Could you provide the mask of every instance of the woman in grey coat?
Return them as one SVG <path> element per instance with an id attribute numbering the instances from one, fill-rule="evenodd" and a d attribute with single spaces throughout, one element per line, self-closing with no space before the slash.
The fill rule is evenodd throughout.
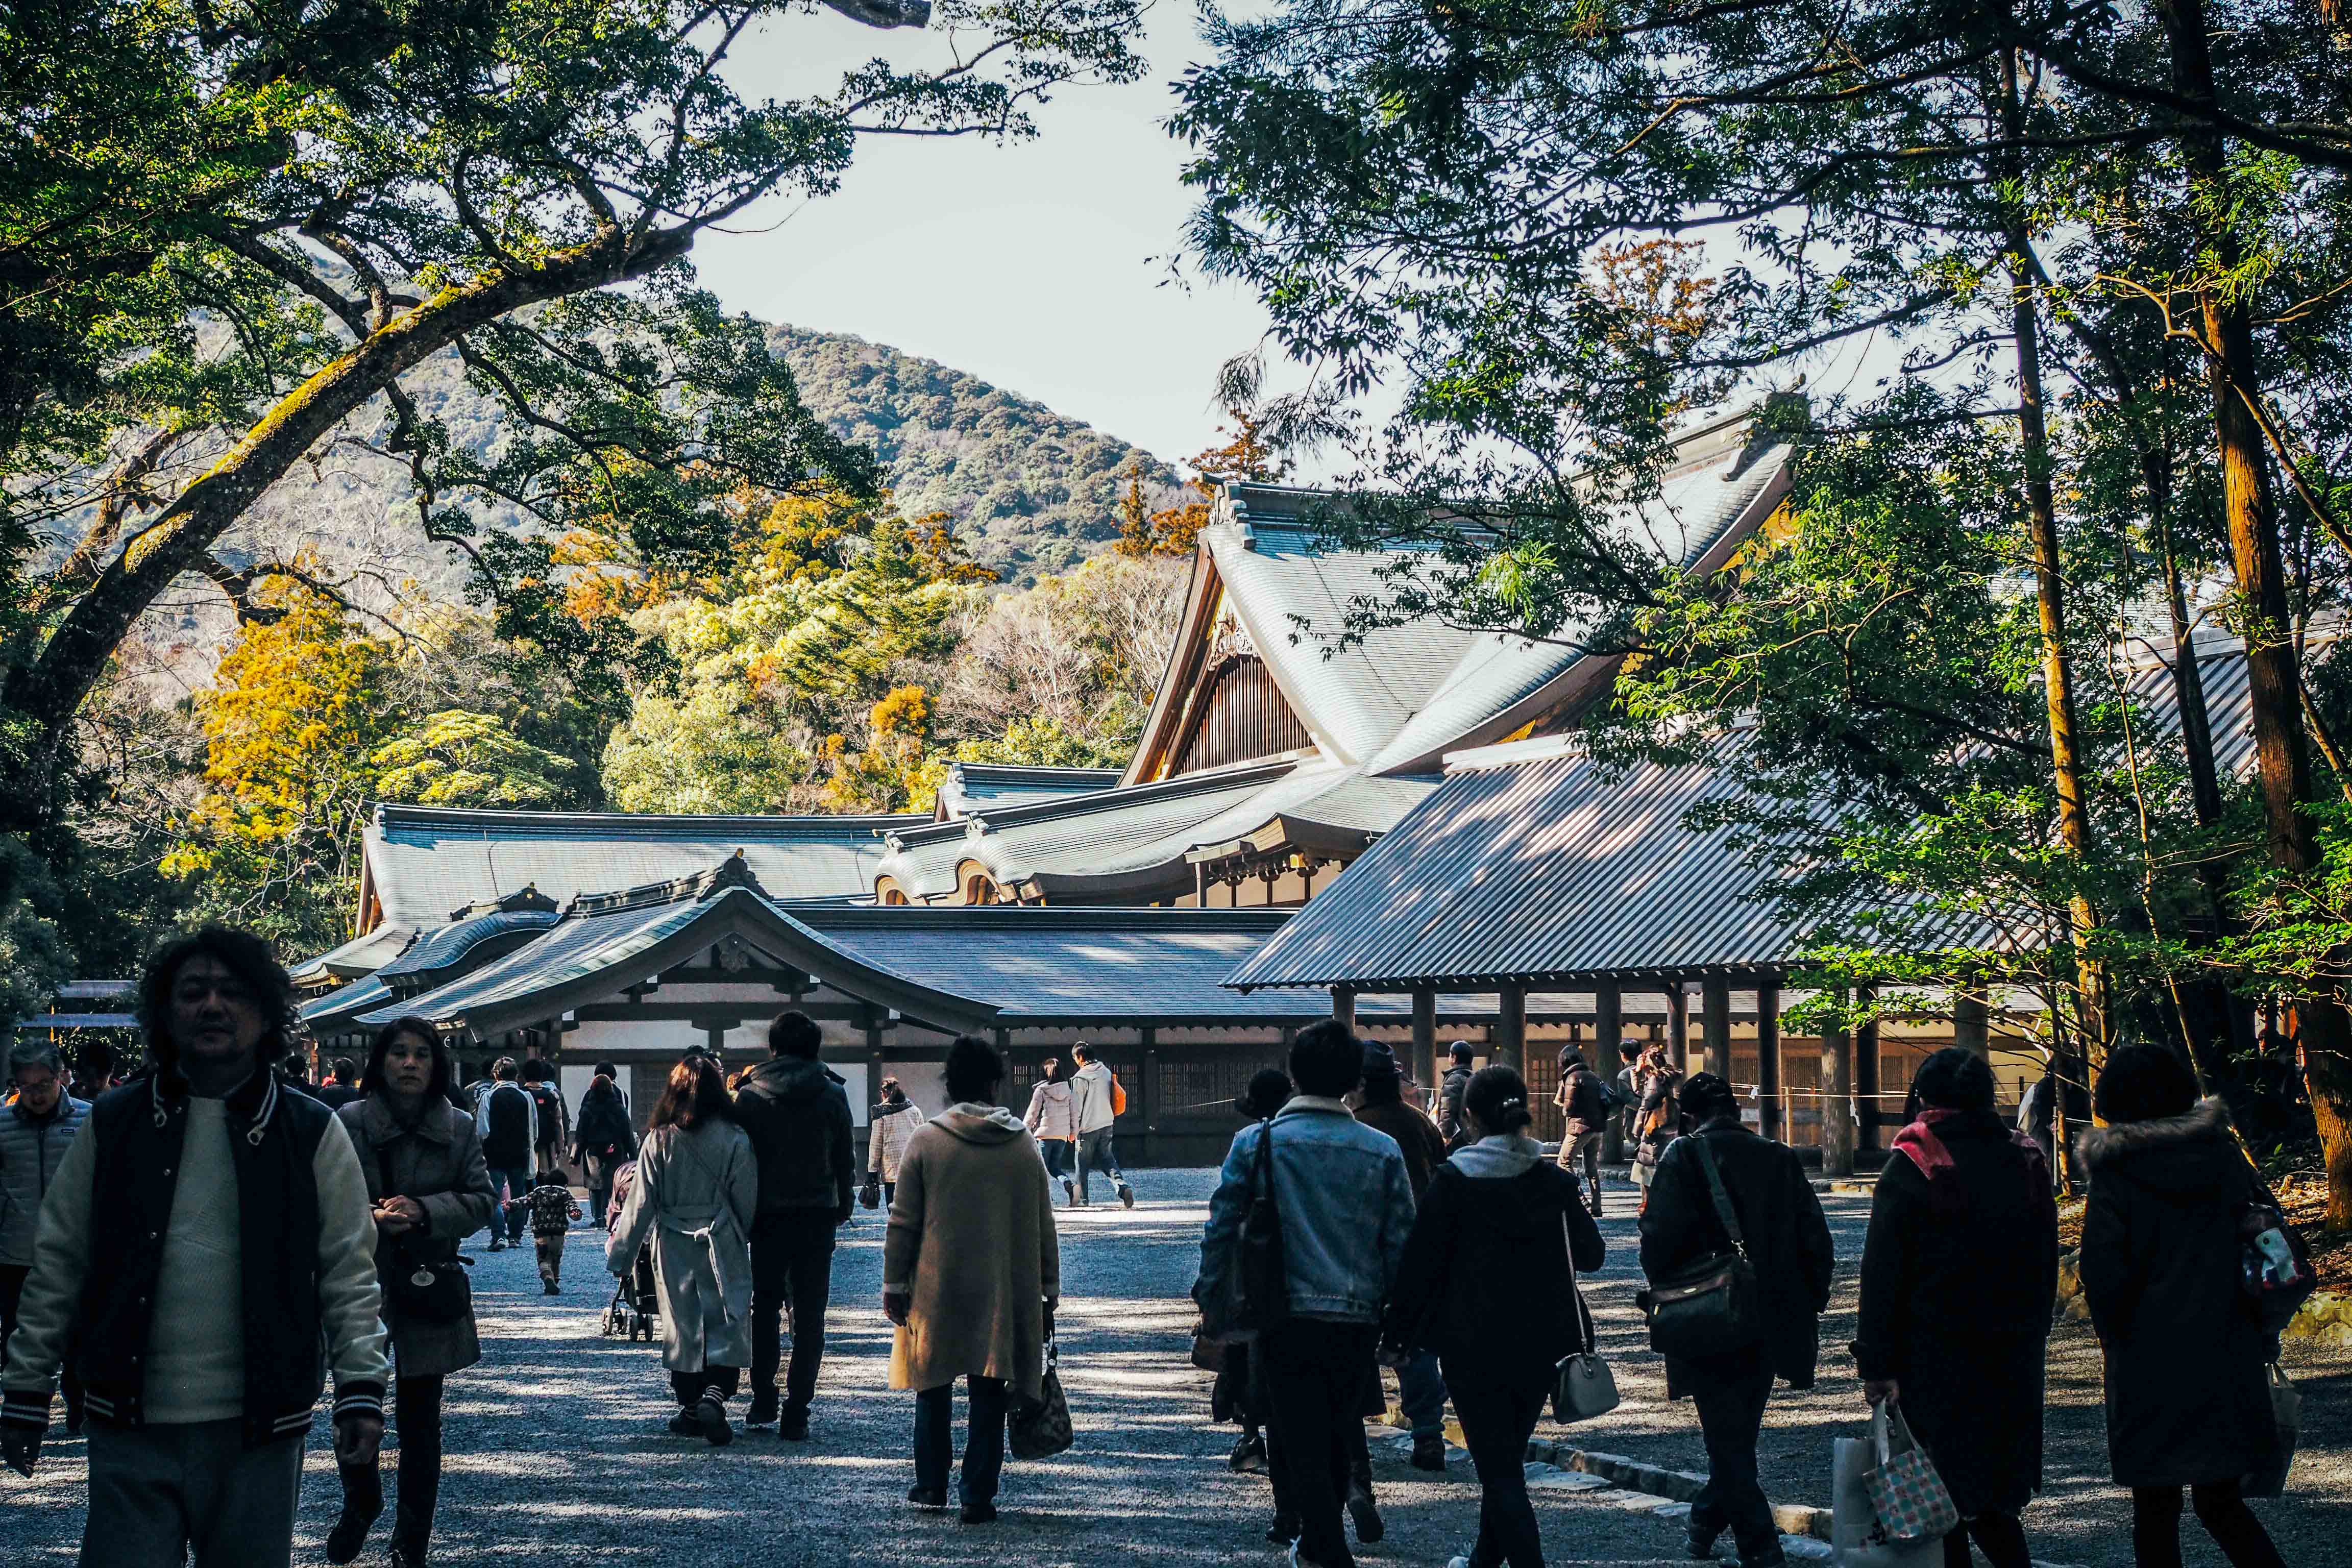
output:
<path id="1" fill-rule="evenodd" d="M 448 1051 L 431 1022 L 409 1016 L 384 1026 L 376 1036 L 361 1084 L 362 1096 L 336 1111 L 359 1155 L 376 1217 L 379 1275 L 415 1274 L 420 1265 L 448 1264 L 457 1258 L 460 1241 L 486 1225 L 497 1202 L 473 1119 L 452 1104 L 448 1092 L 454 1075 Z M 426 1560 L 441 1470 L 443 1379 L 480 1361 L 479 1342 L 470 1305 L 450 1321 L 428 1321 L 400 1310 L 394 1289 L 387 1282 L 383 1309 L 396 1365 L 393 1417 L 399 1440 L 395 1520 L 389 1554 L 396 1568 L 420 1568 Z M 344 1542 L 330 1541 L 331 1558 L 348 1562 L 373 1515 L 354 1519 L 347 1505 L 346 1520 L 357 1531 Z"/>
<path id="2" fill-rule="evenodd" d="M 640 1149 L 635 1180 L 607 1243 L 606 1265 L 617 1276 L 632 1268 L 640 1246 L 653 1245 L 667 1366 L 679 1407 L 668 1428 L 681 1436 L 702 1435 L 715 1447 L 732 1441 L 724 1402 L 737 1391 L 751 1352 L 750 1313 L 752 1285 L 749 1238 L 758 1206 L 758 1165 L 750 1139 L 733 1119 L 732 1105 L 717 1062 L 695 1054 L 674 1067 Z"/>

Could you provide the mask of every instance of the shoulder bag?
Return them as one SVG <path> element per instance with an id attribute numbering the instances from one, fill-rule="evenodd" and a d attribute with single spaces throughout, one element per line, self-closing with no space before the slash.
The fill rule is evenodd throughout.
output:
<path id="1" fill-rule="evenodd" d="M 1570 1278 L 1570 1298 L 1582 1337 L 1582 1349 L 1557 1362 L 1551 1410 L 1556 1422 L 1566 1424 L 1603 1415 L 1618 1406 L 1620 1396 L 1610 1366 L 1597 1352 L 1595 1325 L 1582 1300 L 1573 1258 L 1573 1241 L 1566 1212 L 1562 1214 L 1562 1228 Z"/>
<path id="2" fill-rule="evenodd" d="M 1239 1326 L 1260 1331 L 1281 1323 L 1291 1315 L 1282 1225 L 1276 1195 L 1272 1148 L 1272 1122 L 1264 1123 L 1255 1162 L 1250 1203 L 1240 1230 L 1235 1275 L 1241 1293 L 1234 1317 Z"/>
<path id="3" fill-rule="evenodd" d="M 421 1256 L 405 1235 L 390 1238 L 380 1275 L 386 1303 L 394 1315 L 424 1324 L 446 1324 L 466 1317 L 471 1310 L 470 1283 L 463 1258 L 454 1254 L 438 1259 Z M 376 1146 L 380 1183 L 385 1196 L 396 1195 L 388 1146 Z"/>
<path id="4" fill-rule="evenodd" d="M 1689 1140 L 1705 1173 L 1716 1212 L 1729 1241 L 1729 1251 L 1717 1252 L 1653 1284 L 1639 1299 L 1647 1314 L 1651 1348 L 1673 1359 L 1696 1359 L 1737 1353 L 1760 1344 L 1765 1335 L 1759 1288 L 1738 1219 L 1723 1184 L 1707 1136 L 1695 1133 Z"/>

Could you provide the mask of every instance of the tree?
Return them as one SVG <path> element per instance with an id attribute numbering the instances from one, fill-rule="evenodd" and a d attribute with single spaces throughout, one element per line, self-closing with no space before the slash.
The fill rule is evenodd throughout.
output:
<path id="1" fill-rule="evenodd" d="M 1190 484 L 1197 498 L 1150 514 L 1146 524 L 1130 533 L 1123 508 L 1120 552 L 1130 555 L 1144 552 L 1131 546 L 1149 537 L 1150 552 L 1189 557 L 1196 548 L 1198 532 L 1212 520 L 1215 502 L 1225 483 L 1238 481 L 1277 485 L 1289 476 L 1290 463 L 1267 440 L 1259 418 L 1247 409 L 1237 407 L 1227 410 L 1234 426 L 1224 445 L 1204 450 L 1191 461 L 1195 474 Z M 1130 505 L 1140 510 L 1139 474 L 1132 478 L 1129 493 Z"/>
<path id="2" fill-rule="evenodd" d="M 1127 483 L 1118 509 L 1118 534 L 1115 549 L 1119 554 L 1133 558 L 1150 553 L 1153 546 L 1150 510 L 1144 486 L 1142 457 L 1139 454 L 1130 459 L 1126 473 Z"/>
<path id="3" fill-rule="evenodd" d="M 164 870 L 189 881 L 200 911 L 248 923 L 292 947 L 316 952 L 344 940 L 360 822 L 375 783 L 368 759 L 395 721 L 387 691 L 385 645 L 358 634 L 341 605 L 299 584 L 273 583 L 258 591 L 268 618 L 247 622 L 221 662 L 215 685 L 195 700 L 206 742 L 205 790 L 183 825 L 183 841 L 164 858 Z"/>
<path id="4" fill-rule="evenodd" d="M 1132 77 L 1132 0 L 942 0 L 936 12 L 961 46 L 942 68 L 903 72 L 877 60 L 851 70 L 835 90 L 783 101 L 747 101 L 725 68 L 737 38 L 803 8 L 763 0 L 719 10 L 647 0 L 505 0 L 458 7 L 427 2 L 391 12 L 99 6 L 12 37 L 12 125 L 54 124 L 83 140 L 47 150 L 49 163 L 115 172 L 113 110 L 152 113 L 129 142 L 169 152 L 172 170 L 208 172 L 212 164 L 173 145 L 187 118 L 236 131 L 224 177 L 159 182 L 122 242 L 109 223 L 84 223 L 40 253 L 23 298 L 70 283 L 105 296 L 79 320 L 122 322 L 121 355 L 78 350 L 91 368 L 48 390 L 80 422 L 52 416 L 40 463 L 9 474 L 11 500 L 62 521 L 96 503 L 61 572 L 31 574 L 37 614 L 15 643 L 0 691 L 32 739 L 16 756 L 40 780 L 69 749 L 69 723 L 125 636 L 170 584 L 212 568 L 222 536 L 290 465 L 347 431 L 410 464 L 425 532 L 471 551 L 487 590 L 544 588 L 537 536 L 491 533 L 454 498 L 615 516 L 656 555 L 702 553 L 725 516 L 711 494 L 741 480 L 784 491 L 814 474 L 871 488 L 871 471 L 799 410 L 782 374 L 730 348 L 745 335 L 684 285 L 696 237 L 771 194 L 825 195 L 866 136 L 1026 135 L 1026 107 L 1065 81 Z M 404 374 L 445 350 L 508 402 L 516 448 L 488 468 L 455 461 L 446 437 L 400 389 Z M 926 21 L 929 6 L 844 1 L 845 13 L 882 26 Z M 39 228 L 36 204 L 73 198 L 36 173 L 5 221 Z M 121 101 L 80 60 L 135 66 L 140 91 Z M 156 374 L 142 343 L 171 340 L 185 374 Z M 583 334 L 600 328 L 632 340 L 606 352 Z M 46 815 L 47 786 L 17 796 Z M 268 109 L 251 131 L 248 99 Z M 207 334 L 231 346 L 206 359 Z M 747 367 L 765 386 L 744 396 Z"/>
<path id="5" fill-rule="evenodd" d="M 568 793 L 562 780 L 572 769 L 571 760 L 522 741 L 494 713 L 444 709 L 409 725 L 370 754 L 377 799 L 439 805 L 551 809 Z"/>

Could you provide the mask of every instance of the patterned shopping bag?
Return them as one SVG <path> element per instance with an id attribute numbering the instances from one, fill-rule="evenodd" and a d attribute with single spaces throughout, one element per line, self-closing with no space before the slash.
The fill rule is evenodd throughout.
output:
<path id="1" fill-rule="evenodd" d="M 1881 1531 L 1889 1542 L 1910 1542 L 1941 1538 L 1958 1523 L 1958 1512 L 1927 1452 L 1918 1446 L 1892 1399 L 1878 1405 L 1873 1415 L 1873 1436 L 1880 1463 L 1865 1478 L 1867 1492 Z"/>

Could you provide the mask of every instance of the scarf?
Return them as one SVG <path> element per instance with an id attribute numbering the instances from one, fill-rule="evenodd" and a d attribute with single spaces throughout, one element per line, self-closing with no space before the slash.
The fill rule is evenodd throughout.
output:
<path id="1" fill-rule="evenodd" d="M 1965 1203 L 1957 1183 L 1950 1179 L 1957 1167 L 1949 1151 L 1935 1130 L 1938 1123 L 1966 1113 L 1956 1107 L 1924 1107 L 1917 1120 L 1900 1130 L 1892 1142 L 1891 1152 L 1907 1157 L 1927 1181 L 1931 1202 L 1936 1208 L 1948 1212 L 1959 1208 Z M 2038 1198 L 2037 1205 L 2054 1213 L 2055 1200 L 2052 1193 L 2049 1167 L 2040 1146 L 2027 1134 L 2011 1129 L 2008 1137 L 2023 1156 L 2027 1178 Z"/>

